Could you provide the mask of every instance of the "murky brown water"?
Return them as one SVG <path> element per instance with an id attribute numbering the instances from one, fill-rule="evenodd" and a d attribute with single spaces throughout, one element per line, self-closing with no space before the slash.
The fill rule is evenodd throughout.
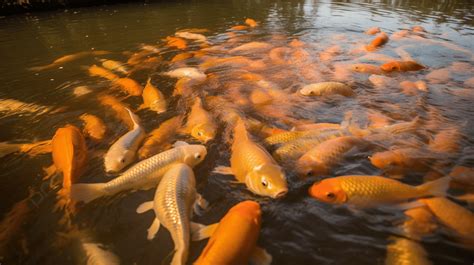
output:
<path id="1" fill-rule="evenodd" d="M 56 129 L 68 124 L 83 126 L 78 116 L 85 112 L 94 114 L 105 120 L 110 132 L 101 144 L 88 144 L 91 158 L 80 182 L 98 182 L 112 179 L 104 173 L 102 156 L 112 142 L 126 131 L 126 127 L 114 118 L 110 110 L 97 103 L 97 94 L 104 93 L 120 96 L 120 91 L 111 90 L 108 82 L 96 77 L 89 77 L 86 68 L 101 58 L 127 61 L 123 51 L 138 51 L 141 44 L 161 45 L 164 38 L 183 28 L 206 28 L 210 31 L 205 34 L 211 43 L 229 49 L 250 41 L 264 41 L 275 47 L 287 45 L 294 37 L 305 43 L 303 49 L 311 56 L 301 64 L 275 65 L 267 61 L 264 68 L 244 70 L 260 74 L 280 88 L 291 94 L 307 83 L 336 80 L 350 83 L 357 95 L 353 98 L 335 97 L 320 99 L 307 99 L 297 95 L 298 101 L 285 101 L 259 109 L 251 107 L 244 102 L 239 106 L 247 116 L 284 129 L 291 128 L 281 118 L 340 123 L 348 111 L 352 111 L 353 121 L 360 126 L 369 125 L 368 111 L 379 111 L 397 122 L 410 121 L 418 115 L 423 122 L 418 131 L 428 132 L 414 138 L 425 143 L 443 125 L 455 126 L 461 133 L 461 150 L 445 159 L 449 164 L 441 170 L 447 174 L 454 165 L 474 166 L 474 87 L 464 82 L 473 77 L 474 29 L 473 4 L 468 1 L 394 1 L 375 3 L 352 3 L 348 1 L 234 1 L 230 2 L 206 1 L 112 5 L 5 17 L 0 19 L 0 85 L 0 97 L 54 107 L 67 107 L 63 112 L 38 115 L 4 112 L 0 114 L 0 141 L 30 142 L 52 138 Z M 282 200 L 272 200 L 252 195 L 243 185 L 232 184 L 233 178 L 210 173 L 216 165 L 229 165 L 229 149 L 223 134 L 224 123 L 220 123 L 219 132 L 215 140 L 208 143 L 208 155 L 205 161 L 195 168 L 199 191 L 211 204 L 209 211 L 193 220 L 206 224 L 217 222 L 232 205 L 245 199 L 258 200 L 263 208 L 263 224 L 259 242 L 274 258 L 273 264 L 384 264 L 389 236 L 402 234 L 396 227 L 403 219 L 403 212 L 373 210 L 357 212 L 316 201 L 307 195 L 307 189 L 314 179 L 302 182 L 297 179 L 291 166 L 285 166 L 291 192 Z M 20 233 L 12 239 L 12 246 L 0 259 L 0 264 L 84 264 L 84 253 L 77 244 L 55 245 L 62 228 L 57 224 L 62 213 L 53 211 L 55 195 L 43 180 L 43 168 L 52 164 L 51 156 L 47 154 L 31 158 L 25 155 L 10 155 L 0 159 L 0 213 L 6 214 L 15 203 L 27 197 L 31 187 L 37 196 L 30 202 L 33 210 Z M 82 208 L 75 221 L 80 227 L 89 229 L 97 241 L 107 246 L 120 257 L 123 264 L 160 264 L 173 248 L 169 233 L 162 229 L 153 241 L 146 241 L 146 230 L 151 222 L 152 214 L 137 215 L 135 211 L 139 204 L 152 198 L 155 190 L 150 190 L 93 202 Z M 423 36 L 436 42 L 425 42 L 416 38 L 392 40 L 376 53 L 398 58 L 395 48 L 402 47 L 417 61 L 430 68 L 422 71 L 389 75 L 396 84 L 377 88 L 368 79 L 369 75 L 339 70 L 345 65 L 360 62 L 382 63 L 376 60 L 359 60 L 366 53 L 355 50 L 373 38 L 362 32 L 376 25 L 389 34 L 421 24 L 427 31 Z M 442 229 L 420 242 L 432 264 L 471 264 L 474 260 L 473 252 L 464 248 L 451 237 L 446 229 Z M 384 173 L 366 159 L 374 150 L 355 152 L 332 172 L 331 176 L 354 174 L 379 175 Z M 144 85 L 149 75 L 168 98 L 172 95 L 176 80 L 159 75 L 173 66 L 161 62 L 155 69 L 137 71 L 131 77 Z M 48 64 L 60 56 L 92 49 L 111 51 L 112 55 L 89 57 L 36 73 L 26 68 Z M 174 96 L 167 112 L 159 115 L 148 111 L 137 111 L 147 131 L 154 129 L 163 121 L 185 110 Z M 243 22 L 247 16 L 260 22 L 260 26 L 248 32 L 241 33 L 234 43 L 226 42 L 228 29 Z M 223 87 L 237 83 L 235 68 L 213 68 L 205 72 L 219 75 Z M 215 91 L 209 83 L 198 88 L 198 95 L 222 95 L 239 104 L 234 89 Z M 398 83 L 407 80 L 426 80 L 429 91 L 401 91 Z M 340 45 L 341 53 L 326 61 L 321 60 L 318 54 L 333 45 Z M 438 81 L 426 77 L 433 69 L 449 68 L 450 74 L 446 80 Z M 401 181 L 417 185 L 422 182 L 424 173 L 408 172 Z M 195 261 L 206 242 L 191 243 L 189 262 Z M 93 92 L 78 98 L 72 94 L 73 87 L 88 85 Z M 167 48 L 160 54 L 165 62 L 178 52 Z M 266 59 L 268 52 L 245 54 L 253 60 Z M 135 109 L 142 103 L 140 98 L 129 98 L 124 101 Z M 468 63 L 472 70 L 450 68 L 454 62 Z M 192 42 L 187 49 L 196 51 L 200 46 Z M 192 59 L 185 62 L 193 67 L 201 61 Z"/>

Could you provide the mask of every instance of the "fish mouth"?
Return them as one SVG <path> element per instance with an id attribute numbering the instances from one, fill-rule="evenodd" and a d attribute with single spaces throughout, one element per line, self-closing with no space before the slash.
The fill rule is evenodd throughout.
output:
<path id="1" fill-rule="evenodd" d="M 279 192 L 274 196 L 274 198 L 278 199 L 276 198 L 281 198 L 285 196 L 288 192 L 288 190 L 283 190 Z"/>

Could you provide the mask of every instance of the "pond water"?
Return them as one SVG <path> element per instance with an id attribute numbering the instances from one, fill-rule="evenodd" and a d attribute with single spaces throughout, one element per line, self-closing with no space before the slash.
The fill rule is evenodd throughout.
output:
<path id="1" fill-rule="evenodd" d="M 104 172 L 103 157 L 109 146 L 128 129 L 109 108 L 99 103 L 98 98 L 104 94 L 116 96 L 136 112 L 147 132 L 158 127 L 165 120 L 188 111 L 194 98 L 201 97 L 205 107 L 219 124 L 216 138 L 206 143 L 208 153 L 205 161 L 194 168 L 198 191 L 211 204 L 206 212 L 192 220 L 206 225 L 219 221 L 230 207 L 243 200 L 255 200 L 261 204 L 263 223 L 258 243 L 273 256 L 273 264 L 384 264 L 392 236 L 405 237 L 399 227 L 404 219 L 403 210 L 358 210 L 317 201 L 308 195 L 308 188 L 318 177 L 298 180 L 292 161 L 279 161 L 286 173 L 290 192 L 283 198 L 275 200 L 254 195 L 231 177 L 213 173 L 213 167 L 230 164 L 230 146 L 226 122 L 218 118 L 227 106 L 217 107 L 206 99 L 218 95 L 238 109 L 246 120 L 255 119 L 269 127 L 287 130 L 307 122 L 342 123 L 351 112 L 351 123 L 363 128 L 374 125 L 373 116 L 385 116 L 390 123 L 410 122 L 418 116 L 417 131 L 396 142 L 395 136 L 385 139 L 374 148 L 353 151 L 325 177 L 348 175 L 392 175 L 373 166 L 367 158 L 375 153 L 398 146 L 429 150 L 428 143 L 440 131 L 453 128 L 457 131 L 456 152 L 433 154 L 437 171 L 447 175 L 455 166 L 474 167 L 474 62 L 474 11 L 472 1 L 296 1 L 178 1 L 120 4 L 15 15 L 0 18 L 0 97 L 48 107 L 48 111 L 29 113 L 19 109 L 0 112 L 0 142 L 23 143 L 51 139 L 57 129 L 70 123 L 82 129 L 83 123 L 78 117 L 84 113 L 93 114 L 103 119 L 109 131 L 100 143 L 87 142 L 89 159 L 79 182 L 105 182 L 116 176 Z M 52 164 L 51 153 L 33 156 L 15 153 L 0 158 L 0 215 L 6 216 L 15 204 L 29 196 L 29 210 L 17 232 L 1 245 L 0 264 L 85 264 L 86 256 L 79 244 L 66 235 L 69 231 L 60 222 L 63 212 L 54 210 L 56 192 L 44 178 L 44 168 Z M 155 189 L 97 200 L 81 207 L 71 221 L 117 255 L 123 264 L 166 264 L 174 245 L 166 229 L 161 229 L 153 241 L 146 240 L 146 231 L 152 222 L 153 214 L 136 215 L 136 206 L 153 198 Z M 88 67 L 106 59 L 126 62 L 133 53 L 143 51 L 144 44 L 160 49 L 148 57 L 159 58 L 140 69 L 136 67 L 130 77 L 144 86 L 148 78 L 162 91 L 169 102 L 168 111 L 160 114 L 147 110 L 138 110 L 142 97 L 127 97 L 106 79 L 88 75 Z M 439 224 L 439 229 L 416 243 L 427 252 L 425 259 L 435 264 L 471 264 L 474 260 L 474 252 L 457 241 L 450 229 Z M 378 86 L 373 80 L 378 77 L 350 70 L 354 63 L 382 64 L 387 56 L 400 59 L 409 57 L 427 67 L 419 71 L 385 74 L 390 80 Z M 163 76 L 163 72 L 182 66 L 200 67 L 208 76 L 208 81 L 193 87 L 193 93 L 174 96 L 176 79 Z M 354 89 L 355 96 L 304 97 L 297 92 L 304 85 L 324 81 L 341 81 Z M 280 93 L 270 96 L 265 92 L 274 102 L 258 105 L 251 96 L 255 86 L 242 81 L 242 73 L 257 74 Z M 209 44 L 188 40 L 186 49 L 181 50 L 164 45 L 166 37 L 187 28 L 203 28 Z M 372 53 L 363 48 L 376 37 L 363 32 L 376 25 L 390 36 L 389 42 Z M 49 64 L 61 56 L 95 50 L 106 50 L 109 54 L 86 56 L 39 71 L 30 68 Z M 205 68 L 202 63 L 229 56 L 244 56 L 252 61 Z M 407 169 L 400 181 L 414 185 L 421 184 L 432 167 L 418 172 Z M 270 48 L 231 52 L 234 47 L 254 41 L 268 43 Z M 269 58 L 269 50 L 277 47 L 287 47 L 285 62 L 279 64 Z M 188 264 L 196 259 L 206 244 L 207 240 L 191 243 Z M 206 55 L 169 63 L 177 53 L 204 50 Z M 421 25 L 426 31 L 396 38 L 392 34 Z M 252 18 L 260 24 L 256 27 L 235 31 L 231 27 L 244 24 L 245 18 Z M 402 89 L 399 82 L 423 80 L 428 88 L 411 87 Z M 92 92 L 81 96 L 72 93 L 77 86 L 87 86 Z M 178 135 L 177 139 L 198 143 L 188 136 Z M 254 132 L 253 139 L 261 144 L 264 137 Z M 465 202 L 456 202 L 464 207 L 469 207 Z"/>

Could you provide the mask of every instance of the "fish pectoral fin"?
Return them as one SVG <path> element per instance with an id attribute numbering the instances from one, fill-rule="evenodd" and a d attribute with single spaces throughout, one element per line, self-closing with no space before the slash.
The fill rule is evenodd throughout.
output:
<path id="1" fill-rule="evenodd" d="M 159 230 L 160 226 L 160 221 L 156 218 L 155 218 L 151 226 L 148 228 L 147 232 L 147 238 L 148 240 L 152 240 L 155 237 Z"/>
<path id="2" fill-rule="evenodd" d="M 140 204 L 136 210 L 137 213 L 140 214 L 141 214 L 148 211 L 153 209 L 153 205 L 154 205 L 153 201 L 148 201 L 146 202 L 145 202 L 141 204 Z"/>
<path id="3" fill-rule="evenodd" d="M 177 147 L 189 145 L 187 142 L 183 141 L 177 141 L 172 145 L 175 147 Z"/>
<path id="4" fill-rule="evenodd" d="M 194 211 L 198 216 L 201 216 L 206 209 L 208 208 L 209 204 L 201 195 L 197 193 L 196 195 L 196 199 L 193 207 Z"/>
<path id="5" fill-rule="evenodd" d="M 191 240 L 194 241 L 199 241 L 208 238 L 213 234 L 217 227 L 219 223 L 212 224 L 207 226 L 200 224 L 192 222 L 190 222 L 191 226 L 191 235 L 192 233 Z"/>
<path id="6" fill-rule="evenodd" d="M 272 261 L 273 258 L 272 257 L 265 249 L 259 247 L 255 247 L 251 254 L 250 259 L 250 264 L 255 265 L 270 265 Z"/>
<path id="7" fill-rule="evenodd" d="M 234 175 L 234 173 L 233 173 L 231 168 L 230 167 L 222 166 L 218 166 L 211 172 L 223 175 Z"/>
<path id="8" fill-rule="evenodd" d="M 53 163 L 52 165 L 48 167 L 44 167 L 43 170 L 45 174 L 45 177 L 44 175 L 43 180 L 47 180 L 53 176 L 53 175 L 57 173 L 57 169 Z"/>

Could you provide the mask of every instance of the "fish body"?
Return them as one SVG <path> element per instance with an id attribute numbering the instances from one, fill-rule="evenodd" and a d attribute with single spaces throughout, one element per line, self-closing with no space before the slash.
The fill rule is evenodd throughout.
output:
<path id="1" fill-rule="evenodd" d="M 110 54 L 110 52 L 106 51 L 99 50 L 97 51 L 85 51 L 67 55 L 60 57 L 52 62 L 51 64 L 29 68 L 29 70 L 34 71 L 38 71 L 50 69 L 58 66 L 62 64 L 70 62 L 89 56 Z"/>
<path id="2" fill-rule="evenodd" d="M 372 164 L 376 167 L 387 171 L 402 170 L 419 171 L 417 172 L 429 170 L 430 166 L 436 157 L 425 150 L 416 148 L 407 147 L 380 152 L 375 153 L 369 158 Z"/>
<path id="3" fill-rule="evenodd" d="M 474 242 L 474 213 L 467 209 L 453 202 L 446 198 L 442 197 L 437 197 L 433 198 L 427 198 L 421 200 L 430 210 L 442 224 L 456 232 L 460 236 L 464 238 L 470 239 L 470 242 Z"/>
<path id="4" fill-rule="evenodd" d="M 460 141 L 462 136 L 460 131 L 456 128 L 448 128 L 437 133 L 429 144 L 429 149 L 436 152 L 443 153 L 456 153 L 461 150 Z"/>
<path id="5" fill-rule="evenodd" d="M 27 103 L 12 99 L 0 99 L 0 112 L 15 113 L 31 113 L 42 114 L 52 110 L 52 108 L 51 107 L 43 106 L 32 103 Z"/>
<path id="6" fill-rule="evenodd" d="M 396 71 L 401 72 L 412 71 L 416 71 L 421 70 L 425 68 L 424 66 L 414 61 L 391 61 L 380 66 L 381 69 L 385 72 L 392 72 Z"/>
<path id="7" fill-rule="evenodd" d="M 91 242 L 81 242 L 81 245 L 87 257 L 87 265 L 119 265 L 120 261 L 118 257 L 113 253 L 106 249 L 103 245 Z"/>
<path id="8" fill-rule="evenodd" d="M 183 120 L 183 116 L 175 116 L 165 121 L 156 129 L 150 132 L 138 152 L 138 155 L 140 159 L 148 158 L 171 147 L 171 143 L 181 126 Z"/>
<path id="9" fill-rule="evenodd" d="M 145 87 L 142 94 L 143 99 L 144 103 L 141 106 L 141 108 L 148 108 L 158 113 L 162 113 L 166 111 L 167 109 L 167 103 L 165 98 L 162 92 L 151 83 L 151 78 L 149 78 Z"/>
<path id="10" fill-rule="evenodd" d="M 93 65 L 88 68 L 89 74 L 91 76 L 97 76 L 113 81 L 111 80 L 115 80 L 119 78 L 119 76 L 118 76 L 106 69 L 96 65 Z"/>
<path id="11" fill-rule="evenodd" d="M 109 149 L 106 154 L 104 158 L 104 164 L 106 172 L 111 173 L 118 172 L 127 166 L 135 160 L 137 151 L 141 143 L 144 139 L 146 135 L 144 130 L 139 123 L 138 117 L 134 114 L 128 109 L 127 109 L 132 120 L 134 124 L 134 128 L 119 138 Z"/>
<path id="12" fill-rule="evenodd" d="M 378 66 L 370 64 L 364 64 L 361 63 L 357 64 L 353 64 L 351 67 L 352 70 L 356 72 L 363 73 L 379 75 L 380 75 L 384 72 Z"/>
<path id="13" fill-rule="evenodd" d="M 85 168 L 87 160 L 87 149 L 84 138 L 80 130 L 76 126 L 68 125 L 58 129 L 52 139 L 51 146 L 52 144 L 52 158 L 57 171 L 63 173 L 63 183 L 62 190 L 69 190 L 72 184 L 77 182 Z"/>
<path id="14" fill-rule="evenodd" d="M 405 236 L 409 237 L 411 239 L 417 240 L 421 240 L 425 236 L 432 234 L 438 227 L 434 216 L 431 212 L 426 206 L 421 206 L 423 207 L 419 207 L 408 209 L 404 213 L 407 218 L 401 226 L 403 232 Z"/>
<path id="15" fill-rule="evenodd" d="M 352 96 L 354 95 L 354 91 L 348 86 L 342 83 L 338 82 L 319 82 L 321 83 L 316 83 L 304 86 L 299 92 L 303 95 L 306 96 L 321 96 L 337 94 L 345 96 Z"/>
<path id="16" fill-rule="evenodd" d="M 95 141 L 101 141 L 104 137 L 106 133 L 107 129 L 107 128 L 102 120 L 96 116 L 91 114 L 84 114 L 79 117 L 84 123 L 84 128 L 83 130 L 84 134 L 90 138 Z"/>
<path id="17" fill-rule="evenodd" d="M 38 155 L 52 152 L 51 140 L 46 140 L 30 143 L 18 143 L 0 142 L 0 158 L 16 152 L 25 153 L 30 156 L 34 156 Z"/>
<path id="18" fill-rule="evenodd" d="M 392 241 L 394 241 L 387 246 L 387 253 L 385 261 L 385 265 L 432 265 L 428 258 L 428 254 L 420 243 L 406 238 L 400 237 L 391 237 Z"/>
<path id="19" fill-rule="evenodd" d="M 367 29 L 365 33 L 365 34 L 370 35 L 374 35 L 380 32 L 381 31 L 379 27 L 372 27 L 368 29 Z"/>
<path id="20" fill-rule="evenodd" d="M 84 184 L 76 184 L 72 186 L 71 195 L 74 200 L 88 202 L 103 196 L 111 196 L 120 192 L 133 189 L 148 189 L 154 187 L 160 182 L 161 178 L 168 170 L 171 166 L 177 163 L 185 163 L 190 166 L 193 167 L 203 161 L 207 153 L 205 146 L 201 145 L 189 145 L 178 141 L 174 148 L 163 152 L 141 161 L 137 163 L 128 169 L 118 177 L 106 183 Z"/>
<path id="21" fill-rule="evenodd" d="M 367 51 L 373 51 L 387 43 L 389 39 L 388 35 L 384 32 L 380 32 L 373 41 L 365 47 Z"/>
<path id="22" fill-rule="evenodd" d="M 166 72 L 165 75 L 175 78 L 187 78 L 204 81 L 205 80 L 207 76 L 198 69 L 196 68 L 189 67 L 185 67 L 183 68 L 179 68 Z"/>
<path id="23" fill-rule="evenodd" d="M 243 201 L 232 207 L 220 221 L 211 236 L 206 246 L 199 257 L 193 265 L 212 265 L 216 264 L 223 265 L 249 264 L 253 254 L 257 248 L 256 244 L 259 236 L 261 224 L 261 212 L 259 204 L 253 201 Z"/>
<path id="24" fill-rule="evenodd" d="M 125 92 L 132 96 L 141 96 L 143 91 L 143 87 L 138 83 L 134 80 L 130 78 L 119 78 L 113 80 L 113 83 L 123 90 Z"/>
<path id="25" fill-rule="evenodd" d="M 202 142 L 205 143 L 215 138 L 216 133 L 217 129 L 217 125 L 214 120 L 211 114 L 203 108 L 201 98 L 196 98 L 189 115 L 185 126 L 184 131 L 190 133 L 190 135 Z"/>
<path id="26" fill-rule="evenodd" d="M 239 46 L 230 50 L 230 53 L 247 52 L 251 52 L 269 49 L 272 48 L 272 45 L 266 42 L 258 42 L 254 41 L 256 42 L 250 42 Z"/>
<path id="27" fill-rule="evenodd" d="M 449 186 L 450 178 L 446 177 L 418 186 L 413 186 L 405 184 L 396 180 L 387 178 L 380 176 L 363 176 L 352 175 L 348 176 L 341 176 L 322 180 L 313 184 L 309 191 L 310 196 L 316 199 L 327 203 L 336 204 L 346 204 L 358 207 L 373 207 L 385 204 L 394 204 L 406 201 L 411 199 L 429 196 L 444 196 Z"/>
<path id="28" fill-rule="evenodd" d="M 116 98 L 112 96 L 108 95 L 102 95 L 98 97 L 99 102 L 103 105 L 113 110 L 114 113 L 117 119 L 121 120 L 129 129 L 129 130 L 133 130 L 134 124 L 128 111 L 128 106 L 123 103 Z"/>
<path id="29" fill-rule="evenodd" d="M 349 135 L 351 133 L 341 130 L 328 130 L 320 133 L 311 134 L 300 138 L 282 145 L 274 151 L 274 155 L 278 160 L 283 161 L 290 161 L 295 160 L 299 158 L 313 147 L 323 142 L 332 138 Z"/>
<path id="30" fill-rule="evenodd" d="M 250 139 L 244 123 L 241 119 L 238 119 L 234 129 L 234 137 L 231 149 L 231 169 L 237 180 L 242 183 L 245 183 L 249 189 L 254 193 L 263 196 L 268 196 L 274 198 L 282 197 L 288 192 L 286 178 L 282 169 L 277 164 L 268 152 L 261 146 Z"/>
<path id="31" fill-rule="evenodd" d="M 128 75 L 129 73 L 128 69 L 125 67 L 124 63 L 118 61 L 110 60 L 101 60 L 102 64 L 103 67 L 112 71 L 115 71 L 123 74 Z"/>
<path id="32" fill-rule="evenodd" d="M 234 26 L 229 29 L 231 30 L 240 31 L 248 29 L 248 26 L 244 25 L 236 25 L 238 26 Z"/>
<path id="33" fill-rule="evenodd" d="M 186 264 L 189 250 L 190 238 L 190 219 L 192 214 L 193 206 L 197 195 L 195 187 L 196 182 L 194 174 L 192 170 L 188 165 L 179 163 L 171 166 L 162 178 L 156 190 L 154 200 L 152 203 L 152 207 L 155 213 L 156 217 L 148 231 L 148 240 L 153 239 L 162 224 L 170 233 L 174 244 L 175 252 L 170 265 L 182 265 Z M 140 205 L 136 212 L 140 213 L 150 209 L 150 202 Z"/>
<path id="34" fill-rule="evenodd" d="M 363 142 L 360 138 L 352 136 L 342 136 L 325 141 L 311 149 L 298 159 L 296 166 L 297 171 L 300 176 L 303 177 L 315 175 L 327 175 L 334 166 L 340 162 L 343 157 L 343 155 L 354 147 L 361 144 Z"/>
<path id="35" fill-rule="evenodd" d="M 184 39 L 195 40 L 201 42 L 205 42 L 207 41 L 207 37 L 201 34 L 188 32 L 182 31 L 174 33 L 176 36 Z"/>
<path id="36" fill-rule="evenodd" d="M 254 27 L 258 26 L 258 21 L 257 23 L 254 19 L 248 18 L 245 20 L 245 24 L 246 24 L 251 27 L 253 28 Z"/>
<path id="37" fill-rule="evenodd" d="M 177 48 L 178 49 L 183 50 L 187 48 L 187 44 L 185 40 L 181 38 L 177 37 L 167 36 L 169 37 L 166 37 L 167 44 L 165 44 L 169 47 Z"/>

